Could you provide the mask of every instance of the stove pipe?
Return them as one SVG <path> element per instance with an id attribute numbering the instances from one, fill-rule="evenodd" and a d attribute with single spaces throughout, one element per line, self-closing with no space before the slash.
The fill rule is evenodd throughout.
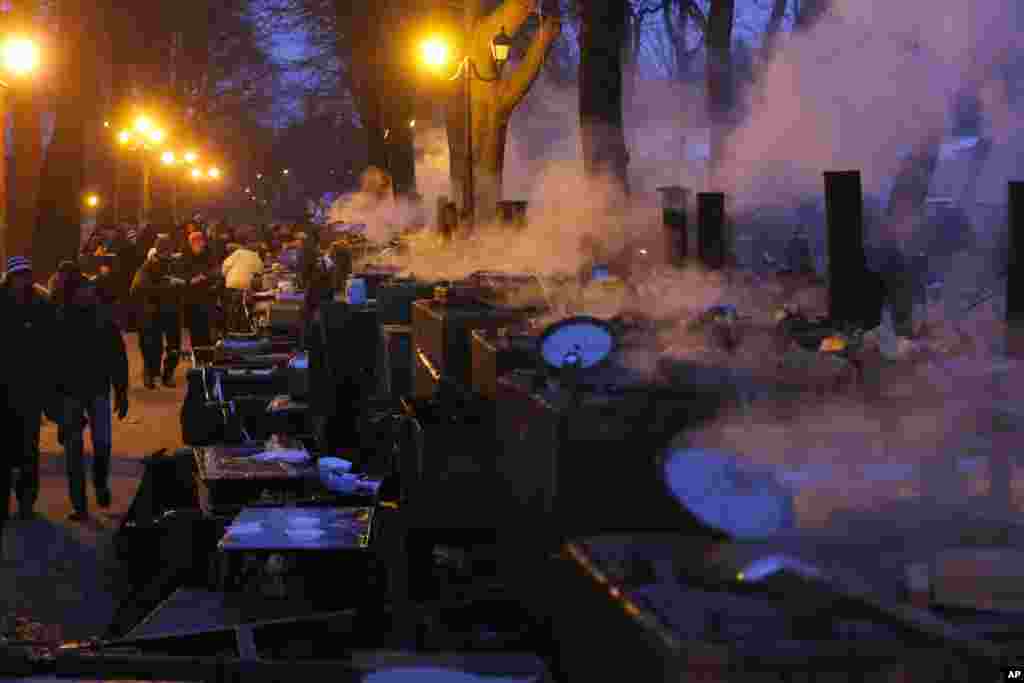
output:
<path id="1" fill-rule="evenodd" d="M 697 197 L 698 243 L 698 258 L 705 267 L 712 270 L 719 270 L 725 265 L 726 255 L 725 230 L 725 195 L 721 193 L 698 193 Z"/>
<path id="2" fill-rule="evenodd" d="M 1021 251 L 1024 247 L 1024 181 L 1012 181 L 1008 183 L 1009 235 L 1009 247 L 1007 277 L 1007 294 L 1006 323 L 1024 328 L 1024 264 L 1021 260 Z"/>
<path id="3" fill-rule="evenodd" d="M 833 321 L 873 327 L 874 318 L 880 316 L 881 302 L 879 297 L 865 295 L 864 287 L 871 275 L 867 269 L 863 239 L 863 203 L 860 171 L 834 171 L 824 173 L 827 223 L 828 275 L 829 316 Z"/>
<path id="4" fill-rule="evenodd" d="M 689 235 L 687 220 L 687 210 L 689 190 L 680 186 L 665 186 L 657 189 L 661 196 L 661 203 L 663 215 L 663 222 L 667 244 L 666 254 L 670 265 L 682 267 L 687 259 Z"/>

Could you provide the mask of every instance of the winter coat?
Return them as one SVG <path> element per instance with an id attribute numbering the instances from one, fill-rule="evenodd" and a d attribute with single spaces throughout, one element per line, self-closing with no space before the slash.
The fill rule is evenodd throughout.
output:
<path id="1" fill-rule="evenodd" d="M 230 289 L 247 290 L 251 288 L 253 278 L 262 273 L 264 266 L 263 261 L 257 253 L 248 249 L 240 248 L 227 257 L 222 265 L 222 272 L 226 280 L 226 287 Z"/>
<path id="2" fill-rule="evenodd" d="M 112 387 L 117 391 L 127 391 L 129 380 L 129 368 L 126 349 L 120 329 L 110 316 L 97 306 L 60 306 L 56 313 L 58 335 L 60 339 L 74 340 L 74 351 L 58 355 L 59 375 L 57 385 L 59 393 L 84 400 L 97 396 L 108 396 Z"/>
<path id="3" fill-rule="evenodd" d="M 186 252 L 179 261 L 179 276 L 185 281 L 184 302 L 188 304 L 213 304 L 216 298 L 216 279 L 219 275 L 218 268 L 210 251 L 207 250 L 198 255 L 190 251 Z M 192 278 L 201 275 L 205 275 L 207 279 L 201 283 L 193 285 L 191 282 Z"/>
<path id="4" fill-rule="evenodd" d="M 0 399 L 6 399 L 6 405 L 15 408 L 23 407 L 29 410 L 40 408 L 44 402 L 50 400 L 56 383 L 53 359 L 63 352 L 56 346 L 60 337 L 56 334 L 54 308 L 50 303 L 45 289 L 37 286 L 31 302 L 24 305 L 18 302 L 5 284 L 0 284 L 0 315 L 4 321 L 4 333 L 0 337 Z"/>
<path id="5" fill-rule="evenodd" d="M 171 280 L 172 277 L 180 277 L 173 259 L 157 259 L 153 258 L 146 261 L 136 274 L 131 287 L 131 296 L 141 304 L 144 315 L 153 315 L 159 312 L 172 312 L 179 309 L 182 295 L 181 287 L 174 285 Z"/>

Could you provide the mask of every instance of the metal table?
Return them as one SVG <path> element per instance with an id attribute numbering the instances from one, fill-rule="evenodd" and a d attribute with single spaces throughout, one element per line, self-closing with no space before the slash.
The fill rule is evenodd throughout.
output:
<path id="1" fill-rule="evenodd" d="M 285 500 L 311 496 L 322 489 L 318 470 L 312 459 L 301 465 L 275 462 L 258 462 L 247 456 L 263 451 L 263 444 L 246 444 L 238 446 L 220 445 L 195 448 L 196 478 L 200 506 L 207 515 L 221 514 L 255 502 L 264 494 L 282 496 Z"/>
<path id="2" fill-rule="evenodd" d="M 372 525 L 373 507 L 267 507 L 242 509 L 218 545 L 219 557 L 219 584 L 222 590 L 237 589 L 243 584 L 242 574 L 262 571 L 263 566 L 276 566 L 280 574 L 293 577 L 304 572 L 294 568 L 319 575 L 336 590 L 340 575 L 350 574 L 346 569 L 355 568 L 352 577 L 365 577 L 365 571 L 359 563 L 368 561 Z M 300 591 L 317 592 L 306 585 L 312 577 L 303 575 Z M 279 582 L 278 590 L 284 594 L 286 578 Z M 306 556 L 312 561 L 304 567 Z M 288 590 L 289 595 L 294 595 L 296 590 Z M 360 588 L 344 584 L 344 588 Z"/>

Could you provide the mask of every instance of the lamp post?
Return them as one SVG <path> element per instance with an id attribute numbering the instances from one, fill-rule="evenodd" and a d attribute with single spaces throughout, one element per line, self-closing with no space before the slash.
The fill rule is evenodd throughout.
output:
<path id="1" fill-rule="evenodd" d="M 38 68 L 40 60 L 40 51 L 38 45 L 30 38 L 19 36 L 12 36 L 5 41 L 0 49 L 0 63 L 4 78 L 0 79 L 0 120 L 6 121 L 8 98 L 9 92 L 12 88 L 12 83 L 27 77 Z M 8 229 L 7 162 L 6 133 L 0 140 L 0 262 L 5 262 L 7 257 Z M 6 79 L 11 78 L 11 83 Z"/>
<path id="2" fill-rule="evenodd" d="M 140 228 L 148 225 L 150 212 L 151 162 L 148 153 L 161 144 L 166 139 L 166 132 L 143 113 L 135 119 L 131 130 L 122 130 L 118 135 L 119 144 L 132 150 L 141 152 L 142 176 L 141 199 L 138 218 L 138 223 Z"/>
<path id="3" fill-rule="evenodd" d="M 463 212 L 468 225 L 473 226 L 475 214 L 475 200 L 474 191 L 471 82 L 474 79 L 484 82 L 496 82 L 500 80 L 503 68 L 509 57 L 512 41 L 502 26 L 498 35 L 493 38 L 490 45 L 492 58 L 496 76 L 491 79 L 480 75 L 469 53 L 463 57 L 455 74 L 447 80 L 454 81 L 464 77 L 465 123 L 465 183 L 463 203 Z M 448 60 L 448 47 L 442 40 L 432 39 L 425 42 L 422 47 L 423 58 L 428 65 L 434 68 L 444 67 Z M 473 34 L 475 19 L 471 3 L 467 3 L 465 16 L 467 44 Z"/>
<path id="4" fill-rule="evenodd" d="M 171 191 L 172 209 L 172 222 L 177 226 L 179 222 L 178 215 L 178 178 L 177 174 L 172 173 Z M 178 160 L 174 152 L 168 150 L 163 152 L 161 156 L 161 161 L 165 166 L 172 167 L 177 164 Z"/>

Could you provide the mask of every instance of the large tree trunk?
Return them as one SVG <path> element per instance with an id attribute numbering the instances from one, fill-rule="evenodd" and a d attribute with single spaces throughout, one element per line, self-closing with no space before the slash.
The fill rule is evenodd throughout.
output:
<path id="1" fill-rule="evenodd" d="M 706 91 L 709 121 L 711 129 L 710 154 L 708 170 L 708 190 L 715 190 L 719 185 L 719 171 L 723 163 L 726 151 L 725 144 L 729 129 L 729 116 L 733 102 L 733 77 L 731 44 L 734 16 L 734 0 L 712 0 L 709 9 L 706 32 L 707 57 L 706 72 Z"/>
<path id="2" fill-rule="evenodd" d="M 582 4 L 580 41 L 579 107 L 581 139 L 585 173 L 589 176 L 611 176 L 628 192 L 628 153 L 625 140 L 622 107 L 623 87 L 622 50 L 626 41 L 627 15 L 626 0 L 588 0 Z"/>
<path id="3" fill-rule="evenodd" d="M 480 223 L 493 222 L 497 216 L 497 206 L 502 197 L 502 178 L 508 123 L 512 113 L 534 82 L 554 41 L 560 33 L 559 9 L 556 2 L 545 0 L 544 19 L 539 31 L 534 37 L 521 61 L 499 79 L 490 52 L 491 40 L 503 30 L 510 36 L 515 36 L 536 6 L 531 0 L 506 0 L 490 14 L 475 20 L 466 51 L 476 70 L 470 83 L 473 209 L 473 220 Z M 467 167 L 465 113 L 465 81 L 449 102 L 447 114 L 450 168 L 454 200 L 465 215 L 467 207 Z M 479 0 L 470 0 L 469 11 L 479 18 Z"/>
<path id="4" fill-rule="evenodd" d="M 91 40 L 84 40 L 95 28 L 90 7 L 84 0 L 60 0 L 58 7 L 61 34 L 60 51 L 54 53 L 59 70 L 55 134 L 46 154 L 40 186 L 39 218 L 36 228 L 37 257 L 34 264 L 37 274 L 45 278 L 54 272 L 60 259 L 77 257 L 81 238 L 82 200 L 86 150 L 85 137 L 87 122 L 96 126 L 98 117 L 95 46 Z"/>
<path id="5" fill-rule="evenodd" d="M 415 193 L 415 167 L 412 132 L 408 126 L 412 116 L 412 102 L 411 87 L 406 76 L 407 66 L 397 61 L 407 53 L 398 43 L 402 32 L 396 29 L 406 17 L 409 8 L 404 0 L 389 0 L 363 4 L 336 0 L 335 5 L 340 27 L 349 27 L 350 40 L 339 40 L 339 54 L 348 54 L 350 84 L 366 139 L 367 149 L 367 165 L 387 170 L 391 176 L 395 193 L 401 195 Z"/>
<path id="6" fill-rule="evenodd" d="M 831 0 L 797 0 L 795 13 L 796 17 L 795 23 L 798 30 L 806 30 L 810 28 L 824 16 L 830 10 Z"/>
<path id="7" fill-rule="evenodd" d="M 32 255 L 42 155 L 41 97 L 34 82 L 34 78 L 30 76 L 23 81 L 18 81 L 10 91 L 13 125 L 13 172 L 8 184 L 9 200 L 9 219 L 5 236 L 6 255 Z M 33 25 L 35 3 L 24 0 L 12 3 L 11 14 L 15 21 Z"/>

